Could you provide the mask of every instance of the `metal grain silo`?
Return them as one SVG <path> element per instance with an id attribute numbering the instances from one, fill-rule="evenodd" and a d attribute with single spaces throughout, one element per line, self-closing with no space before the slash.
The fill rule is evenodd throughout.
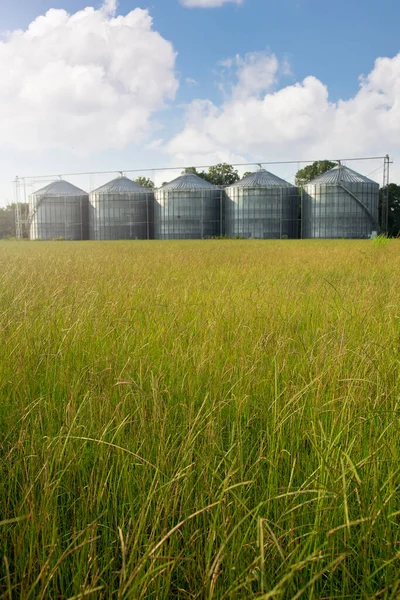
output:
<path id="1" fill-rule="evenodd" d="M 68 240 L 82 240 L 88 238 L 88 194 L 65 180 L 60 180 L 51 183 L 29 196 L 29 208 L 30 240 L 51 240 L 56 238 Z"/>
<path id="2" fill-rule="evenodd" d="M 221 235 L 222 191 L 193 173 L 189 173 L 181 176 L 159 188 L 155 193 L 155 239 L 202 239 Z"/>
<path id="3" fill-rule="evenodd" d="M 150 189 L 144 188 L 126 177 L 119 177 L 109 182 L 90 193 L 89 198 L 90 202 L 89 211 L 90 239 L 99 240 L 137 239 L 152 239 L 153 235 L 154 207 L 154 192 Z"/>
<path id="4" fill-rule="evenodd" d="M 378 217 L 379 185 L 375 182 L 345 166 L 338 165 L 315 179 L 303 187 L 302 194 L 302 238 L 365 238 L 370 237 L 371 233 L 379 230 Z"/>
<path id="5" fill-rule="evenodd" d="M 226 198 L 225 203 L 225 220 L 226 236 L 233 237 L 270 239 L 293 238 L 297 236 L 298 189 L 282 179 L 264 169 L 260 169 L 225 189 Z"/>

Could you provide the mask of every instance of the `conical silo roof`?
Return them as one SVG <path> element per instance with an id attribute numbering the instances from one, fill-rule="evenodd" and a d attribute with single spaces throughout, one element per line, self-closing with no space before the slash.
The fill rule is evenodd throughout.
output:
<path id="1" fill-rule="evenodd" d="M 78 196 L 87 195 L 87 192 L 86 192 L 70 183 L 64 180 L 58 180 L 51 183 L 37 191 L 31 194 L 35 196 L 46 197 L 69 196 Z"/>
<path id="2" fill-rule="evenodd" d="M 293 187 L 291 184 L 282 179 L 268 171 L 264 169 L 257 170 L 259 171 L 251 173 L 241 180 L 228 187 L 251 188 L 261 188 L 273 186 L 286 187 Z"/>
<path id="3" fill-rule="evenodd" d="M 130 179 L 126 177 L 118 177 L 103 185 L 96 189 L 91 193 L 99 193 L 103 194 L 114 193 L 148 193 L 151 191 L 150 188 L 145 188 L 141 186 L 137 183 Z"/>
<path id="4" fill-rule="evenodd" d="M 217 189 L 215 186 L 193 173 L 187 173 L 162 186 L 161 190 L 179 190 L 183 191 L 204 190 Z"/>
<path id="5" fill-rule="evenodd" d="M 323 184 L 329 184 L 333 185 L 343 183 L 366 183 L 370 184 L 372 183 L 378 185 L 377 183 L 370 179 L 347 167 L 342 165 L 339 165 L 320 175 L 306 185 Z"/>

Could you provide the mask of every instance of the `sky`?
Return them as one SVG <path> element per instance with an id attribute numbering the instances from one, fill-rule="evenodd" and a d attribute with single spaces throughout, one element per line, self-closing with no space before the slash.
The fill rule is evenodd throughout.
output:
<path id="1" fill-rule="evenodd" d="M 88 191 L 122 171 L 135 178 L 138 174 L 151 176 L 157 185 L 174 178 L 184 166 L 209 165 L 224 161 L 237 164 L 260 163 L 291 182 L 302 161 L 391 155 L 391 180 L 400 183 L 400 39 L 398 35 L 400 4 L 397 0 L 338 0 L 329 3 L 313 0 L 119 0 L 82 1 L 78 0 L 0 0 L 0 206 L 14 200 L 14 177 L 28 177 L 19 189 L 23 195 L 40 187 L 59 174 Z M 345 163 L 381 183 L 382 179 L 382 160 Z M 94 172 L 99 174 L 80 176 L 64 174 Z M 240 173 L 250 169 L 240 165 Z"/>

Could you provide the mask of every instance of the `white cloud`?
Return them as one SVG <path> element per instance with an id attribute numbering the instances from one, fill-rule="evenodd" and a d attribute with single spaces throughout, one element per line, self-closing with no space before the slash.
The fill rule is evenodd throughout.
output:
<path id="1" fill-rule="evenodd" d="M 280 74 L 287 76 L 285 63 L 280 64 L 275 54 L 265 51 L 249 52 L 243 57 L 238 54 L 233 57 L 227 58 L 218 62 L 217 66 L 213 71 L 216 78 L 214 83 L 226 101 L 237 100 L 242 100 L 250 96 L 259 94 L 263 92 L 271 91 L 276 85 Z"/>
<path id="2" fill-rule="evenodd" d="M 251 52 L 242 57 L 239 54 L 232 58 L 228 58 L 220 61 L 217 68 L 214 72 L 217 77 L 217 85 L 220 91 L 226 96 L 232 95 L 237 99 L 269 90 L 276 84 L 279 67 L 279 62 L 276 56 L 268 52 L 260 51 L 262 52 Z"/>
<path id="3" fill-rule="evenodd" d="M 276 82 L 276 78 L 278 71 L 278 60 L 275 55 L 262 52 L 253 52 L 248 54 L 242 59 L 239 54 L 236 57 L 237 73 L 237 84 L 233 90 L 235 97 L 245 97 L 260 93 L 260 92 L 269 90 Z"/>
<path id="4" fill-rule="evenodd" d="M 103 4 L 102 9 L 106 14 L 113 16 L 115 15 L 118 4 L 117 0 L 104 0 Z"/>
<path id="5" fill-rule="evenodd" d="M 287 72 L 289 66 L 284 63 L 282 69 L 271 57 L 236 60 L 227 66 L 236 65 L 236 84 L 231 89 L 229 96 L 220 106 L 206 100 L 194 100 L 187 108 L 184 129 L 167 144 L 165 149 L 173 161 L 179 161 L 211 163 L 216 155 L 230 154 L 253 160 L 290 160 L 379 155 L 388 152 L 400 161 L 400 54 L 392 58 L 378 58 L 369 76 L 360 79 L 360 89 L 353 98 L 330 103 L 327 87 L 315 77 L 309 76 L 302 81 L 275 91 L 264 91 L 269 85 L 273 85 L 278 72 Z"/>
<path id="6" fill-rule="evenodd" d="M 172 45 L 153 29 L 152 20 L 147 10 L 135 9 L 125 16 L 115 16 L 117 0 L 107 0 L 99 10 L 89 7 L 72 15 L 63 10 L 52 9 L 32 22 L 26 31 L 19 30 L 9 33 L 0 45 L 0 144 L 5 147 L 28 148 L 73 148 L 77 153 L 109 148 L 122 148 L 129 142 L 142 140 L 152 127 L 152 115 L 163 107 L 168 100 L 173 100 L 178 86 L 174 72 L 175 54 Z"/>
<path id="7" fill-rule="evenodd" d="M 152 150 L 158 149 L 158 148 L 162 147 L 164 141 L 163 138 L 158 138 L 151 140 L 147 145 L 146 143 L 146 148 Z"/>
<path id="8" fill-rule="evenodd" d="M 211 8 L 220 7 L 228 3 L 233 3 L 238 5 L 242 4 L 244 0 L 180 0 L 181 4 L 186 7 L 191 8 L 197 7 L 202 8 Z"/>

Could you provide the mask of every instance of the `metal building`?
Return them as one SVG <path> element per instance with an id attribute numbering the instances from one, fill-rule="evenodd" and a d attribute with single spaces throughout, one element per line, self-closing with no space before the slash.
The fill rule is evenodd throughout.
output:
<path id="1" fill-rule="evenodd" d="M 29 210 L 30 240 L 50 240 L 60 238 L 67 240 L 82 240 L 88 238 L 88 194 L 65 180 L 58 180 L 37 191 L 29 196 Z"/>
<path id="2" fill-rule="evenodd" d="M 260 169 L 225 189 L 225 222 L 226 234 L 231 237 L 270 239 L 292 238 L 297 237 L 298 211 L 299 198 L 298 189 L 282 179 L 264 169 Z"/>
<path id="3" fill-rule="evenodd" d="M 375 182 L 345 166 L 338 165 L 315 179 L 303 187 L 302 194 L 302 238 L 368 238 L 373 231 L 379 231 L 378 218 L 379 185 Z"/>
<path id="4" fill-rule="evenodd" d="M 181 176 L 159 188 L 155 193 L 155 239 L 201 239 L 222 235 L 222 191 L 213 185 L 194 174 L 189 173 Z"/>
<path id="5" fill-rule="evenodd" d="M 153 239 L 154 205 L 154 192 L 150 189 L 144 188 L 126 177 L 119 177 L 109 182 L 90 193 L 89 198 L 90 202 L 89 211 L 90 239 L 97 240 L 140 239 Z"/>

